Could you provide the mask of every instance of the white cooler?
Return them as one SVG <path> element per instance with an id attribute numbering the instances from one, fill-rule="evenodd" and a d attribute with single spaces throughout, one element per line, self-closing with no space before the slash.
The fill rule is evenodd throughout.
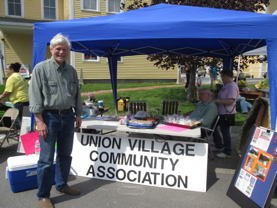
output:
<path id="1" fill-rule="evenodd" d="M 12 192 L 16 193 L 17 192 L 33 189 L 37 188 L 37 162 L 40 156 L 36 155 L 24 155 L 20 156 L 15 156 L 7 158 L 6 177 L 9 181 Z M 52 170 L 52 171 L 53 184 L 55 184 L 54 178 L 55 172 L 55 166 L 57 165 L 53 165 Z"/>

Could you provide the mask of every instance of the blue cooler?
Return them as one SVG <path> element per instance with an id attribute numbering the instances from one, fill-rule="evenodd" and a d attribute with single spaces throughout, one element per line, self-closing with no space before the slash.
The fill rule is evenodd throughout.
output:
<path id="1" fill-rule="evenodd" d="M 36 155 L 21 155 L 23 156 L 19 156 L 9 157 L 7 160 L 6 176 L 9 181 L 12 192 L 16 193 L 17 192 L 33 189 L 37 188 L 37 162 L 40 156 Z M 55 184 L 54 178 L 55 174 L 55 169 L 56 165 L 54 163 L 52 170 L 53 185 L 54 184 Z"/>

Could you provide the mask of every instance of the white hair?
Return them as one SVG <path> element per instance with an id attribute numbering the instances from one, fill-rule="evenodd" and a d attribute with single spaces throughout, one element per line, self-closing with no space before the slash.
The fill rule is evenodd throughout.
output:
<path id="1" fill-rule="evenodd" d="M 199 91 L 204 91 L 210 95 L 212 95 L 213 94 L 211 90 L 207 88 L 200 88 Z"/>
<path id="2" fill-rule="evenodd" d="M 58 34 L 54 36 L 50 42 L 50 49 L 52 49 L 57 45 L 62 43 L 66 43 L 68 45 L 69 51 L 71 47 L 71 43 L 68 38 L 64 36 L 60 33 L 58 33 Z"/>

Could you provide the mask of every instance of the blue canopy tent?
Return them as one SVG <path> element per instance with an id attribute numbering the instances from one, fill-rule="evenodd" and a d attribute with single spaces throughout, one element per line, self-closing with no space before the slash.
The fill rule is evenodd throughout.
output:
<path id="1" fill-rule="evenodd" d="M 117 91 L 117 56 L 147 55 L 154 54 L 179 54 L 195 56 L 217 57 L 222 58 L 225 68 L 232 68 L 234 57 L 248 51 L 267 45 L 268 55 L 268 71 L 270 79 L 270 95 L 276 94 L 277 86 L 277 76 L 275 76 L 277 69 L 277 64 L 274 59 L 277 57 L 277 15 L 271 15 L 248 12 L 198 7 L 164 4 L 160 4 L 154 6 L 112 15 L 71 20 L 42 23 L 35 23 L 33 43 L 33 67 L 39 62 L 44 60 L 47 45 L 54 35 L 61 33 L 69 37 L 72 43 L 72 51 L 100 56 L 108 58 L 114 101 L 116 107 Z M 272 117 L 271 122 L 272 129 L 275 129 L 277 113 L 276 109 L 277 97 L 270 97 L 271 107 L 271 113 Z"/>

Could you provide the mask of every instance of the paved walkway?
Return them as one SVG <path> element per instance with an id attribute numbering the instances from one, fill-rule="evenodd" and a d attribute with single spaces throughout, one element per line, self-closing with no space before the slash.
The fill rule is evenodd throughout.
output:
<path id="1" fill-rule="evenodd" d="M 232 157 L 226 159 L 214 158 L 214 160 L 208 159 L 207 182 L 207 191 L 203 192 L 185 191 L 174 189 L 146 186 L 139 184 L 116 182 L 107 180 L 103 180 L 77 176 L 69 176 L 69 185 L 82 190 L 80 196 L 70 196 L 57 194 L 53 185 L 51 192 L 51 199 L 56 208 L 77 208 L 81 207 L 88 208 L 92 207 L 97 208 L 166 208 L 170 207 L 175 208 L 191 207 L 196 208 L 219 208 L 223 207 L 240 208 L 235 202 L 226 195 L 226 193 L 230 184 L 239 160 L 238 154 L 234 151 Z M 5 144 L 0 150 L 0 184 L 1 182 L 0 190 L 1 194 L 0 207 L 3 208 L 9 207 L 13 208 L 30 207 L 36 207 L 37 200 L 36 195 L 37 189 L 28 190 L 23 192 L 13 193 L 10 188 L 9 181 L 5 179 L 6 167 L 6 161 L 8 157 L 18 155 L 17 150 L 17 142 L 12 140 L 10 144 Z M 236 141 L 240 127 L 232 127 L 232 138 L 233 150 L 235 147 Z M 122 136 L 125 132 L 114 132 L 109 135 Z"/>

